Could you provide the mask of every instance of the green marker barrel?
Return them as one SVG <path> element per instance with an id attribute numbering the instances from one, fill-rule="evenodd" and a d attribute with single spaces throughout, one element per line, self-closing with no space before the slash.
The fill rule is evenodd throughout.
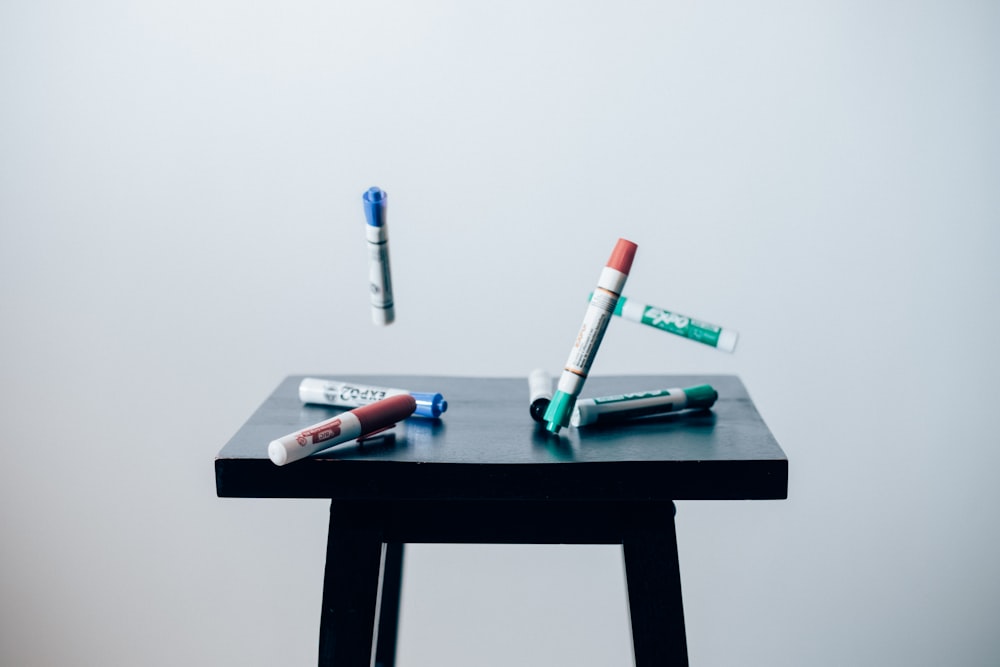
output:
<path id="1" fill-rule="evenodd" d="M 717 391 L 709 385 L 705 384 L 683 389 L 679 388 L 664 389 L 587 399 L 578 400 L 569 424 L 576 427 L 613 421 L 618 421 L 663 414 L 688 409 L 708 409 L 714 404 L 718 396 Z"/>
<path id="2" fill-rule="evenodd" d="M 738 332 L 657 307 L 640 303 L 620 296 L 614 314 L 628 320 L 662 330 L 730 353 L 734 351 L 739 336 Z"/>

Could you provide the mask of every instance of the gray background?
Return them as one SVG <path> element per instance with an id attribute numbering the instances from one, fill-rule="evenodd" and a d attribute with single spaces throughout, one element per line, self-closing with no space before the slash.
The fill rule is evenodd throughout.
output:
<path id="1" fill-rule="evenodd" d="M 0 3 L 0 665 L 309 665 L 315 662 L 327 508 L 323 501 L 217 499 L 212 457 L 287 373 L 397 373 L 514 376 L 562 366 L 600 268 L 619 235 L 640 245 L 625 295 L 740 330 L 741 343 L 732 356 L 623 321 L 612 322 L 593 373 L 739 373 L 791 461 L 788 501 L 679 503 L 678 528 L 690 651 L 693 665 L 991 665 L 1000 656 L 1000 567 L 996 352 L 1000 193 L 1000 10 L 989 2 L 217 2 L 45 2 Z M 398 665 L 627 665 L 631 659 L 620 555 L 614 547 L 424 546 L 409 548 Z M 387 190 L 398 322 L 384 330 L 369 323 L 360 196 L 372 184 Z"/>

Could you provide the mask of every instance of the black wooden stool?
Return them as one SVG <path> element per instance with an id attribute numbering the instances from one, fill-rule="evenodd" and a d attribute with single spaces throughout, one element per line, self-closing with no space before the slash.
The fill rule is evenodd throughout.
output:
<path id="1" fill-rule="evenodd" d="M 347 378 L 360 383 L 443 393 L 450 405 L 442 420 L 409 419 L 400 433 L 381 442 L 342 445 L 316 457 L 277 468 L 267 459 L 268 441 L 334 415 L 338 409 L 300 404 L 296 391 L 302 376 L 287 377 L 229 442 L 216 459 L 217 492 L 220 497 L 330 498 L 331 506 L 320 629 L 319 665 L 363 667 L 373 664 L 390 667 L 394 664 L 404 543 L 622 544 L 635 660 L 637 667 L 688 664 L 674 518 L 674 499 L 781 499 L 787 494 L 787 459 L 760 417 L 741 382 L 734 376 L 596 376 L 587 381 L 586 395 L 607 395 L 711 383 L 720 395 L 712 411 L 675 414 L 612 427 L 570 429 L 554 438 L 528 417 L 526 380 L 406 376 L 363 376 Z"/>

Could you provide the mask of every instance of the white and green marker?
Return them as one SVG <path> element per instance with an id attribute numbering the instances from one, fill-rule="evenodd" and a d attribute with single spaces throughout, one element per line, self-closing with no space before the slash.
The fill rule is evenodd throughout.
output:
<path id="1" fill-rule="evenodd" d="M 730 353 L 734 351 L 739 336 L 738 332 L 657 307 L 640 303 L 620 296 L 613 314 L 628 320 L 656 328 Z"/>
<path id="2" fill-rule="evenodd" d="M 595 398 L 577 400 L 570 421 L 570 425 L 576 427 L 605 422 L 618 421 L 662 414 L 688 409 L 707 409 L 712 407 L 717 399 L 717 391 L 710 385 L 704 384 L 682 389 L 678 388 L 663 389 Z"/>
<path id="3" fill-rule="evenodd" d="M 624 238 L 619 238 L 608 261 L 599 276 L 597 288 L 592 294 L 582 325 L 576 337 L 568 359 L 559 378 L 556 391 L 547 407 L 543 417 L 546 430 L 555 435 L 561 428 L 568 425 L 576 399 L 579 395 L 588 374 L 631 268 L 637 248 L 636 244 Z"/>

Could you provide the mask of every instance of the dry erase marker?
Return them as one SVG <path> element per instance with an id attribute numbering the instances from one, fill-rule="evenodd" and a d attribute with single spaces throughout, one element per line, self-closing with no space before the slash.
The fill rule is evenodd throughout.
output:
<path id="1" fill-rule="evenodd" d="M 657 307 L 640 303 L 621 296 L 614 313 L 624 319 L 660 329 L 727 352 L 734 352 L 738 337 L 738 332 Z"/>
<path id="2" fill-rule="evenodd" d="M 413 392 L 403 389 L 372 386 L 335 380 L 315 378 L 305 378 L 299 384 L 299 397 L 302 402 L 343 407 L 357 407 L 366 405 L 391 396 L 409 394 L 416 400 L 415 416 L 437 418 L 447 410 L 447 402 L 440 393 Z"/>
<path id="3" fill-rule="evenodd" d="M 378 187 L 372 187 L 362 195 L 367 222 L 366 231 L 369 259 L 369 275 L 372 315 L 374 323 L 380 325 L 388 325 L 394 321 L 394 310 L 388 249 L 388 237 L 386 217 L 387 194 Z"/>
<path id="4" fill-rule="evenodd" d="M 631 419 L 640 417 L 658 415 L 688 409 L 708 409 L 717 401 L 718 394 L 711 385 L 704 384 L 684 389 L 674 388 L 578 400 L 570 421 L 571 426 L 584 426 L 592 424 Z"/>
<path id="5" fill-rule="evenodd" d="M 280 466 L 306 457 L 320 450 L 379 432 L 410 416 L 415 411 L 416 403 L 412 396 L 407 394 L 390 397 L 344 413 L 273 441 L 268 444 L 268 454 L 273 463 Z"/>
<path id="6" fill-rule="evenodd" d="M 547 430 L 556 435 L 560 428 L 568 425 L 575 401 L 583 386 L 632 265 L 637 245 L 620 237 L 611 255 L 599 278 L 597 287 L 591 297 L 582 326 L 577 336 L 564 369 L 560 376 L 556 391 L 544 415 Z"/>
<path id="7" fill-rule="evenodd" d="M 532 418 L 538 422 L 543 422 L 546 409 L 550 402 L 552 397 L 552 379 L 550 374 L 543 369 L 535 369 L 530 373 L 528 378 L 529 388 L 529 411 Z"/>

